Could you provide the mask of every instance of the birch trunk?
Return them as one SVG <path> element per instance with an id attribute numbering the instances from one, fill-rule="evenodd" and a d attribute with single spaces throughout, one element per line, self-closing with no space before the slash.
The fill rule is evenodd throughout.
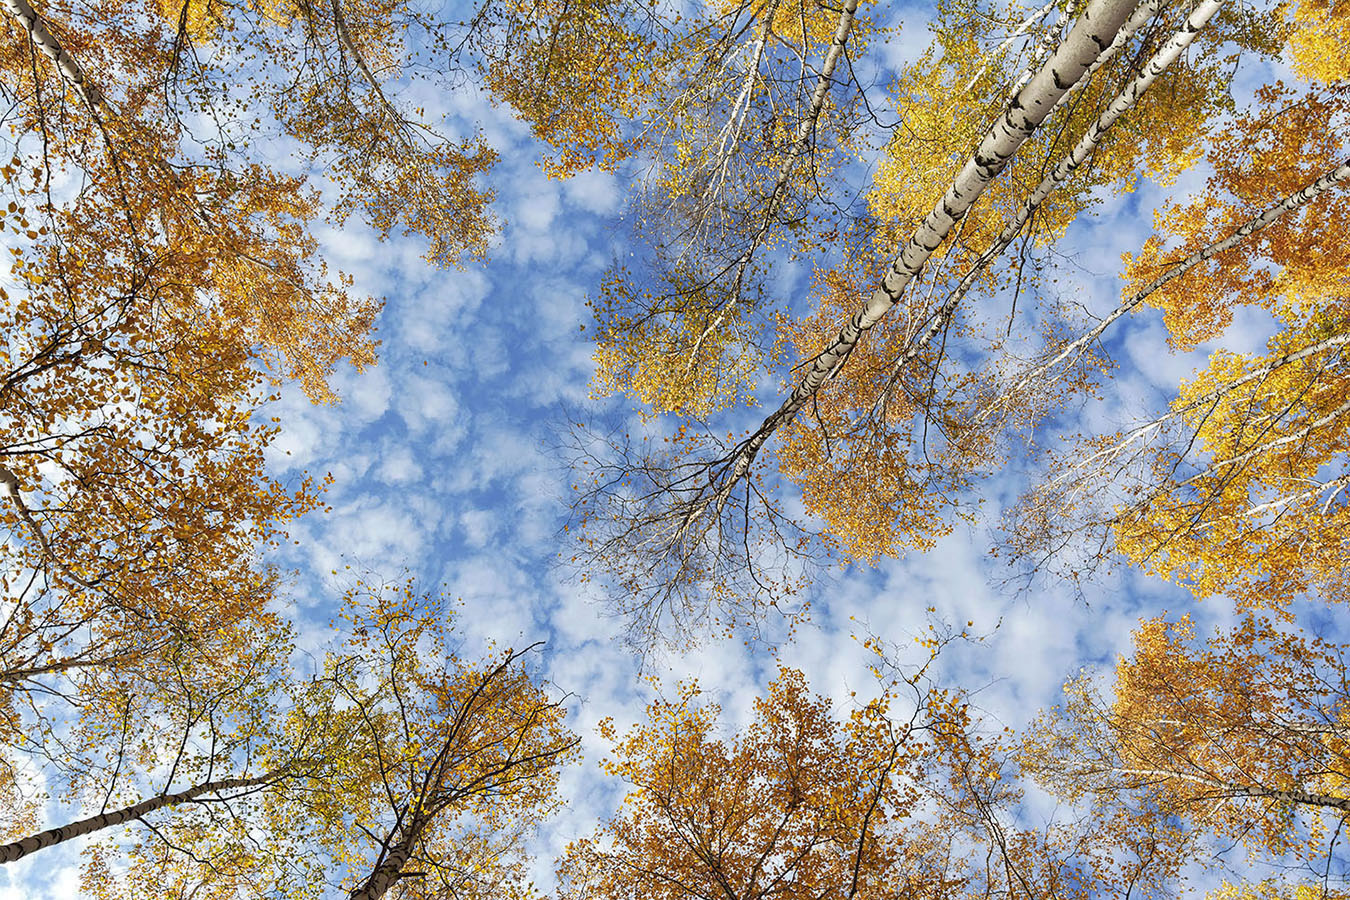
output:
<path id="1" fill-rule="evenodd" d="M 949 322 L 980 273 L 1010 246 L 1034 214 L 1056 189 L 1069 180 L 1096 149 L 1103 135 L 1127 112 L 1132 109 L 1157 79 L 1184 51 L 1222 5 L 1218 0 L 1205 0 L 1190 14 L 1182 30 L 1173 36 L 1154 56 L 1131 84 L 1117 96 L 1072 149 L 1040 183 L 1024 203 L 1018 214 L 1004 228 L 992 244 L 985 250 L 953 289 L 949 298 L 932 318 L 927 328 L 908 342 L 896 361 L 896 374 L 892 381 L 898 378 L 905 364 L 913 360 Z M 1137 12 L 1121 31 L 1134 30 L 1142 24 L 1141 15 Z M 1157 4 L 1145 4 L 1140 10 L 1149 11 Z M 1111 48 L 1118 49 L 1120 42 L 1114 42 Z"/>
<path id="2" fill-rule="evenodd" d="M 773 419 L 789 418 L 832 375 L 866 331 L 873 327 L 900 299 L 905 289 L 993 179 L 999 175 L 1017 151 L 1056 106 L 1060 98 L 1078 81 L 1108 46 L 1138 4 L 1130 0 L 1092 0 L 1070 34 L 1043 69 L 1020 92 L 984 139 L 940 200 L 898 254 L 879 287 L 818 356 Z"/>
<path id="3" fill-rule="evenodd" d="M 399 880 L 411 854 L 412 845 L 422 830 L 422 825 L 414 821 L 384 859 L 372 872 L 368 879 L 359 887 L 353 890 L 349 896 L 349 900 L 379 900 Z"/>
<path id="4" fill-rule="evenodd" d="M 1235 796 L 1274 800 L 1280 802 L 1340 811 L 1345 816 L 1350 816 L 1350 799 L 1324 794 L 1316 794 L 1296 788 L 1268 788 L 1257 785 L 1244 785 L 1206 775 L 1191 774 L 1164 769 L 1119 768 L 1114 770 L 1122 774 L 1141 776 L 1163 780 L 1182 780 L 1214 787 Z"/>
<path id="5" fill-rule="evenodd" d="M 1182 30 L 1173 36 L 1149 61 L 1138 77 L 1113 100 L 1073 148 L 1038 185 L 1011 222 L 1007 224 L 996 240 L 962 278 L 942 312 L 919 343 L 924 344 L 939 329 L 971 287 L 979 273 L 994 259 L 1001 255 L 1020 233 L 1032 216 L 1056 189 L 1068 181 L 1096 149 L 1105 133 L 1127 112 L 1132 109 L 1158 78 L 1190 44 L 1221 6 L 1218 0 L 1207 0 L 1197 7 L 1187 19 Z"/>
<path id="6" fill-rule="evenodd" d="M 1023 88 L 987 134 L 937 204 L 898 253 L 885 277 L 862 307 L 814 359 L 791 392 L 721 467 L 725 478 L 719 489 L 689 510 L 675 536 L 677 541 L 684 539 L 688 530 L 710 505 L 719 510 L 736 484 L 747 475 L 760 449 L 780 426 L 791 420 L 803 406 L 842 365 L 862 336 L 895 306 L 909 284 L 993 179 L 999 175 L 1022 145 L 1104 53 L 1139 4 L 1133 0 L 1093 0 L 1045 66 Z"/>
<path id="7" fill-rule="evenodd" d="M 25 31 L 38 49 L 51 60 L 61 75 L 76 91 L 90 106 L 97 106 L 102 100 L 101 94 L 95 86 L 87 80 L 81 66 L 62 47 L 59 41 L 51 34 L 42 18 L 27 0 L 0 0 L 7 12 L 21 23 Z"/>
<path id="8" fill-rule="evenodd" d="M 284 774 L 281 769 L 255 777 L 223 779 L 204 783 L 183 791 L 157 796 L 123 808 L 107 812 L 60 827 L 46 830 L 11 843 L 0 845 L 0 864 L 12 862 L 35 852 L 103 829 L 139 819 L 160 809 L 190 802 L 206 795 L 261 786 L 277 781 Z"/>

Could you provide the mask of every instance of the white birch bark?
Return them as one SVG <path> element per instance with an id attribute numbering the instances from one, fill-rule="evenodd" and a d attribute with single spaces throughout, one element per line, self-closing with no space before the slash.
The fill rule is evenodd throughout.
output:
<path id="1" fill-rule="evenodd" d="M 1057 35 L 1061 33 L 1066 20 L 1069 15 L 1069 9 L 1061 11 L 1053 25 L 1046 28 L 1033 48 L 1027 65 L 1014 84 L 1009 93 L 1009 97 L 1015 97 L 1040 67 L 1055 45 Z M 1133 32 L 1128 23 L 1121 31 L 1122 35 Z M 974 84 L 973 79 L 967 90 Z"/>
<path id="2" fill-rule="evenodd" d="M 60 43 L 48 29 L 42 18 L 27 0 L 0 0 L 7 12 L 21 24 L 35 46 L 50 59 L 63 79 L 91 106 L 102 104 L 102 95 L 95 85 L 87 79 L 80 64 L 65 51 Z"/>
<path id="3" fill-rule="evenodd" d="M 777 428 L 794 418 L 802 407 L 841 366 L 861 338 L 895 306 L 910 283 L 992 180 L 1000 174 L 1021 146 L 1110 45 L 1138 5 L 1134 0 L 1092 0 L 1064 42 L 998 119 L 937 204 L 903 246 L 879 286 L 809 366 L 783 402 L 720 468 L 724 473 L 722 486 L 688 509 L 675 535 L 677 542 L 710 505 L 719 510 L 736 484 L 747 475 L 760 449 Z"/>
<path id="4" fill-rule="evenodd" d="M 379 104 L 387 112 L 400 143 L 410 152 L 417 152 L 406 122 L 387 98 L 378 80 L 370 68 L 352 36 L 341 8 L 340 0 L 332 0 L 331 5 L 335 29 L 341 49 L 350 56 Z"/>
<path id="5" fill-rule="evenodd" d="M 1004 228 L 995 240 L 972 265 L 918 338 L 909 342 L 897 360 L 897 371 L 921 352 L 949 321 L 981 272 L 1010 246 L 1034 214 L 1056 189 L 1068 181 L 1095 150 L 1104 134 L 1127 112 L 1132 108 L 1157 79 L 1184 51 L 1222 5 L 1218 0 L 1205 0 L 1190 15 L 1182 28 L 1149 60 L 1144 69 L 1113 101 L 1091 126 L 1075 146 L 1040 183 L 1023 204 L 1017 215 Z"/>
<path id="6" fill-rule="evenodd" d="M 782 0 L 774 0 L 762 12 L 764 18 L 759 34 L 752 50 L 750 63 L 747 67 L 744 82 L 734 102 L 726 124 L 719 136 L 720 140 L 712 168 L 714 173 L 704 193 L 705 200 L 710 200 L 720 193 L 726 181 L 727 173 L 743 132 L 745 118 L 749 111 L 755 84 L 760 80 L 760 69 L 771 31 L 773 19 Z"/>
<path id="7" fill-rule="evenodd" d="M 1303 189 L 1293 193 L 1265 210 L 1224 238 L 1194 252 L 1172 266 L 1128 298 L 1090 330 L 1063 347 L 1050 358 L 1037 365 L 1021 377 L 1004 396 L 1014 396 L 1038 379 L 1070 358 L 1079 359 L 1115 322 L 1141 305 L 1150 296 L 1166 284 L 1200 264 L 1234 247 L 1247 238 L 1262 231 L 1287 213 L 1305 205 L 1338 185 L 1350 183 L 1350 160 L 1346 160 Z M 996 406 L 992 403 L 978 414 L 976 422 L 985 422 Z"/>
<path id="8" fill-rule="evenodd" d="M 399 879 L 411 856 L 413 844 L 426 825 L 416 818 L 404 831 L 402 835 L 372 872 L 368 879 L 350 893 L 349 900 L 380 900 Z"/>
<path id="9" fill-rule="evenodd" d="M 1206 775 L 1193 774 L 1164 769 L 1115 768 L 1116 773 L 1162 780 L 1183 780 L 1211 787 L 1224 792 L 1231 797 L 1248 797 L 1256 799 L 1268 799 L 1291 804 L 1338 810 L 1343 814 L 1350 815 L 1350 799 L 1305 791 L 1297 788 L 1269 788 L 1257 785 L 1244 785 Z"/>
<path id="10" fill-rule="evenodd" d="M 218 795 L 228 791 L 242 791 L 271 784 L 284 775 L 281 769 L 254 777 L 223 779 L 205 783 L 180 792 L 160 795 L 125 807 L 80 820 L 64 826 L 47 830 L 0 846 L 0 864 L 12 862 L 38 851 L 103 829 L 139 819 L 162 808 L 183 804 L 210 795 Z"/>

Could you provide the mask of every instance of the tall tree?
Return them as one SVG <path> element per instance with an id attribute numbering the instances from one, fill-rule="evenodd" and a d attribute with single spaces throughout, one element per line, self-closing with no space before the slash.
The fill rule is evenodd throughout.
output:
<path id="1" fill-rule="evenodd" d="M 248 835 L 256 825 L 256 808 L 268 794 L 316 776 L 332 756 L 318 729 L 282 730 L 279 710 L 287 694 L 286 660 L 293 648 L 284 634 L 251 633 L 229 647 L 219 640 L 203 646 L 181 639 L 129 668 L 115 668 L 116 676 L 94 693 L 87 682 L 73 699 L 79 704 L 79 716 L 34 715 L 25 722 L 22 736 L 7 735 L 6 759 L 40 775 L 39 785 L 64 800 L 62 816 L 49 827 L 38 827 L 33 816 L 22 833 L 8 822 L 6 842 L 0 846 L 0 862 L 10 863 L 75 840 L 90 849 L 84 887 L 95 896 L 104 896 L 126 864 L 171 848 L 181 857 L 184 834 L 204 835 L 196 849 L 198 862 L 223 873 L 253 861 Z M 170 853 L 159 873 L 161 886 L 171 891 L 184 862 Z M 121 842 L 127 857 L 111 861 L 105 848 Z"/>
<path id="2" fill-rule="evenodd" d="M 884 699 L 855 711 L 842 723 L 831 717 L 828 700 L 810 694 L 800 673 L 784 669 L 755 706 L 755 719 L 746 732 L 727 744 L 718 734 L 718 707 L 700 699 L 697 684 L 683 685 L 674 701 L 657 701 L 647 709 L 647 721 L 619 740 L 611 723 L 602 724 L 602 734 L 616 744 L 606 770 L 631 785 L 622 809 L 596 836 L 571 845 L 560 866 L 564 897 L 600 899 L 639 895 L 668 898 L 721 896 L 731 900 L 774 897 L 943 896 L 948 885 L 944 856 L 946 848 L 920 827 L 911 838 L 906 811 L 920 800 L 912 779 L 924 750 L 927 708 L 918 710 L 909 722 L 891 722 Z M 960 713 L 954 707 L 936 715 Z"/>
<path id="3" fill-rule="evenodd" d="M 851 0 L 837 9 L 797 0 L 723 4 L 707 11 L 670 42 L 669 59 L 644 99 L 641 148 L 652 160 L 640 182 L 637 236 L 644 251 L 640 265 L 611 268 L 592 304 L 597 320 L 596 389 L 602 392 L 628 391 L 654 413 L 676 411 L 701 418 L 751 393 L 764 361 L 775 353 L 770 344 L 775 311 L 762 306 L 768 253 L 819 243 L 827 232 L 838 231 L 845 191 L 833 176 L 848 159 L 848 145 L 858 137 L 866 96 L 851 69 L 850 57 L 880 35 L 865 6 Z"/>
<path id="4" fill-rule="evenodd" d="M 1340 198 L 1345 179 L 1334 120 L 1339 86 L 1315 85 L 1305 114 L 1270 116 L 1273 94 L 1222 128 L 1216 123 L 1232 104 L 1226 67 L 1312 39 L 1334 13 L 1307 8 L 1245 12 L 1203 4 L 1130 3 L 1108 8 L 1090 6 L 1066 34 L 1049 7 L 1027 15 L 982 15 L 963 4 L 943 8 L 934 48 L 902 75 L 897 103 L 904 125 L 885 148 L 862 225 L 839 237 L 845 262 L 820 271 L 814 310 L 795 322 L 782 313 L 780 335 L 797 357 L 778 407 L 740 436 L 708 417 L 715 408 L 690 409 L 664 441 L 583 437 L 575 519 L 582 546 L 573 561 L 612 584 L 611 600 L 638 642 L 682 640 L 710 624 L 731 627 L 755 622 L 772 609 L 793 611 L 792 597 L 815 556 L 864 561 L 926 547 L 976 510 L 978 482 L 1036 444 L 1047 419 L 1108 389 L 1102 370 L 1111 363 L 1102 338 L 1110 325 L 1145 303 L 1159 305 L 1203 271 L 1241 272 L 1237 258 L 1302 234 L 1269 262 L 1252 262 L 1254 278 L 1297 257 L 1319 273 L 1315 292 L 1339 283 L 1338 264 L 1322 266 L 1330 234 L 1307 224 Z M 1206 152 L 1215 168 L 1243 168 L 1247 146 L 1257 158 L 1245 172 L 1272 171 L 1263 190 L 1240 189 L 1230 214 L 1209 218 L 1179 253 L 1131 267 L 1125 302 L 1101 322 L 1083 324 L 1056 296 L 1047 260 L 1070 224 L 1111 192 L 1126 193 L 1144 176 L 1166 184 Z M 1109 465 L 1059 468 L 1013 526 L 1012 549 L 1034 559 L 1063 548 L 1056 490 L 1092 499 Z M 1335 447 L 1330 407 L 1295 414 L 1273 444 L 1291 453 L 1309 426 Z M 1288 484 L 1249 504 L 1268 521 L 1279 513 L 1265 503 L 1289 496 L 1328 454 L 1313 450 Z M 1332 335 L 1285 340 L 1249 368 L 1253 374 Z M 1231 467 L 1210 472 L 1237 497 L 1266 490 L 1265 476 L 1253 465 L 1245 482 L 1230 482 Z M 1169 463 L 1165 457 L 1140 482 L 1164 517 Z M 806 516 L 789 514 L 796 497 L 781 493 L 783 479 L 800 489 Z M 1200 516 L 1217 487 L 1187 506 L 1186 516 Z M 1271 167 L 1277 156 L 1301 152 L 1300 163 Z M 1230 368 L 1220 379 L 1238 386 L 1246 376 Z M 674 409 L 635 389 L 652 410 Z M 1254 458 L 1245 445 L 1234 452 L 1239 466 Z M 1321 496 L 1331 496 L 1341 481 L 1333 472 Z M 1298 503 L 1314 504 L 1304 484 Z M 1204 316 L 1178 313 L 1198 327 Z M 1083 455 L 1101 462 L 1094 443 Z M 1181 493 L 1199 493 L 1182 478 Z M 1229 191 L 1220 175 L 1215 195 Z M 598 358 L 610 354 L 602 335 Z"/>
<path id="5" fill-rule="evenodd" d="M 452 647 L 452 612 L 442 598 L 418 593 L 411 583 L 358 587 L 348 594 L 344 616 L 348 636 L 344 647 L 329 657 L 302 715 L 331 722 L 345 737 L 330 778 L 315 780 L 272 814 L 284 842 L 308 844 L 309 870 L 301 870 L 293 888 L 305 897 L 336 886 L 356 900 L 376 900 L 398 885 L 398 897 L 529 896 L 522 842 L 540 820 L 558 808 L 556 792 L 559 769 L 574 756 L 578 740 L 565 728 L 563 703 L 524 664 L 530 649 L 493 650 L 477 660 L 460 656 Z"/>
<path id="6" fill-rule="evenodd" d="M 79 247 L 30 227 L 38 245 L 13 255 L 12 271 L 22 284 L 0 311 L 4 337 L 0 346 L 0 483 L 7 540 L 0 549 L 5 606 L 0 616 L 0 692 L 8 709 L 18 704 L 41 716 L 33 696 L 89 700 L 106 685 L 127 685 L 167 664 L 159 657 L 184 644 L 202 648 L 276 630 L 277 620 L 269 609 L 271 578 L 256 562 L 256 551 L 280 539 L 285 522 L 317 505 L 316 486 L 309 478 L 289 486 L 263 476 L 263 454 L 278 428 L 254 419 L 264 396 L 255 360 L 224 312 L 196 307 L 191 295 L 202 260 L 193 250 L 163 244 L 156 258 L 117 254 L 98 236 L 117 232 L 87 223 L 79 229 L 93 244 Z M 42 195 L 28 173 L 6 167 L 10 186 L 29 201 Z M 14 202 L 5 216 L 21 226 L 33 208 Z"/>
<path id="7" fill-rule="evenodd" d="M 619 610 L 633 619 L 638 640 L 687 627 L 711 604 L 713 618 L 749 619 L 792 583 L 772 577 L 774 557 L 790 558 L 799 548 L 792 525 L 770 498 L 761 451 L 780 429 L 790 434 L 778 461 L 785 473 L 806 483 L 808 504 L 815 504 L 812 484 L 829 491 L 839 515 L 824 515 L 835 541 L 857 556 L 870 557 L 904 542 L 894 531 L 933 532 L 923 500 L 923 479 L 906 476 L 904 458 L 920 432 L 916 425 L 906 439 L 907 405 L 894 376 L 931 349 L 939 358 L 952 316 L 976 278 L 1042 211 L 1042 207 L 1102 144 L 1103 139 L 1195 38 L 1218 7 L 1207 3 L 1167 30 L 1145 29 L 1157 7 L 1093 3 L 1043 63 L 1036 61 L 1028 79 L 1017 79 L 1015 96 L 964 162 L 927 183 L 940 198 L 924 212 L 899 216 L 900 253 L 874 275 L 883 282 L 834 334 L 839 311 L 826 308 L 813 330 L 835 336 L 808 351 L 782 404 L 741 440 L 719 437 L 696 420 L 682 425 L 663 454 L 644 447 L 616 447 L 612 458 L 596 457 L 578 514 L 583 533 L 582 565 L 609 570 Z M 1003 174 L 1020 150 L 1044 142 L 1050 171 L 1029 194 L 1019 198 L 1000 232 L 998 193 L 1017 181 L 1016 170 Z M 972 227 L 988 233 L 971 241 L 964 265 L 956 264 L 947 298 L 908 287 L 930 262 L 941 272 L 947 256 L 945 240 Z M 898 346 L 883 348 L 874 367 L 856 347 L 895 308 L 901 321 Z M 822 391 L 827 382 L 848 379 L 865 372 L 838 393 L 839 408 L 876 427 L 856 435 L 829 426 L 831 395 Z M 922 395 L 914 405 L 937 421 L 955 402 L 933 398 L 946 388 L 916 369 Z M 850 304 L 856 296 L 848 286 L 868 283 L 867 274 L 827 279 L 826 295 Z M 1047 134 L 1083 133 L 1068 151 L 1038 131 L 1047 120 L 1054 123 Z M 979 67 L 971 67 L 987 95 L 1003 85 Z M 1138 141 L 1121 141 L 1121 160 L 1137 159 L 1142 150 Z M 855 535 L 850 524 L 891 530 L 891 537 Z M 885 478 L 869 478 L 867 468 L 879 453 Z M 1140 34 L 1142 60 L 1121 53 Z M 895 387 L 895 407 L 877 412 Z M 967 455 L 978 459 L 984 450 L 973 441 Z M 1096 109 L 1078 104 L 1085 95 L 1095 98 Z M 1110 66 L 1116 56 L 1133 59 L 1128 65 Z M 859 389 L 870 378 L 882 391 Z M 991 225 L 970 226 L 984 216 Z"/>
<path id="8" fill-rule="evenodd" d="M 1133 654 L 1117 663 L 1113 696 L 1103 700 L 1087 674 L 1069 682 L 1064 705 L 1048 713 L 1029 730 L 1022 756 L 1028 768 L 1066 799 L 1129 794 L 1143 795 L 1157 820 L 1188 822 L 1191 829 L 1220 838 L 1224 845 L 1241 841 L 1255 854 L 1303 872 L 1306 878 L 1345 877 L 1347 860 L 1336 839 L 1350 817 L 1350 737 L 1346 717 L 1346 647 L 1312 635 L 1282 629 L 1269 619 L 1247 615 L 1233 628 L 1202 639 L 1188 621 L 1147 620 L 1136 633 Z"/>
<path id="9" fill-rule="evenodd" d="M 1273 202 L 1296 197 L 1300 203 L 1236 248 L 1217 254 L 1149 295 L 1147 302 L 1162 309 L 1172 343 L 1184 350 L 1217 338 L 1237 310 L 1247 307 L 1267 310 L 1279 324 L 1264 353 L 1215 352 L 1207 367 L 1183 385 L 1169 412 L 1113 438 L 1096 442 L 1064 469 L 1050 489 L 1079 497 L 1109 471 L 1115 486 L 1061 519 L 1063 526 L 1084 527 L 1093 518 L 1112 524 L 1119 548 L 1135 563 L 1191 587 L 1198 596 L 1227 592 L 1248 606 L 1276 608 L 1303 591 L 1316 589 L 1325 601 L 1344 601 L 1346 471 L 1345 345 L 1348 339 L 1346 283 L 1350 262 L 1338 229 L 1350 213 L 1346 189 L 1350 181 L 1350 153 L 1338 124 L 1350 113 L 1345 86 L 1297 93 L 1278 86 L 1261 91 L 1258 107 L 1222 133 L 1209 157 L 1215 171 L 1205 195 L 1159 215 L 1159 233 L 1126 268 L 1135 290 L 1178 257 L 1215 244 L 1217 237 Z M 1238 134 L 1243 135 L 1243 152 L 1232 150 Z"/>
<path id="10" fill-rule="evenodd" d="M 573 843 L 559 864 L 564 898 L 751 898 L 1056 897 L 1127 896 L 1165 888 L 1177 874 L 1185 837 L 1117 810 L 1115 816 L 1027 829 L 1014 824 L 1020 799 L 1015 772 L 997 736 L 982 735 L 963 696 L 927 685 L 923 667 L 898 679 L 880 698 L 836 719 L 826 699 L 809 694 L 801 674 L 785 668 L 755 705 L 754 719 L 742 733 L 724 740 L 719 731 L 717 706 L 701 700 L 696 684 L 683 686 L 676 700 L 652 703 L 646 721 L 618 740 L 610 723 L 602 727 L 616 746 L 605 768 L 631 784 L 621 809 L 595 836 Z M 935 654 L 943 642 L 928 641 Z"/>

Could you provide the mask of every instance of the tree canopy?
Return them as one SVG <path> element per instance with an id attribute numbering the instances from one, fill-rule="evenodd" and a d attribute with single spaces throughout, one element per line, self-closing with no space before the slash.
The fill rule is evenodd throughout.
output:
<path id="1" fill-rule="evenodd" d="M 1206 892 L 1216 900 L 1332 899 L 1350 893 L 1350 706 L 1346 674 L 1350 472 L 1350 6 L 1325 0 L 1235 4 L 1212 0 L 945 0 L 921 9 L 847 0 L 522 0 L 441 5 L 392 0 L 0 0 L 0 653 L 0 862 L 32 882 L 41 860 L 73 860 L 85 896 L 439 898 L 1136 898 Z M 988 614 L 994 631 L 1014 604 L 1067 595 L 1121 628 L 1085 650 L 1023 628 L 1016 661 L 994 663 L 966 602 L 915 574 L 958 538 L 989 546 L 978 573 L 1009 566 Z M 1062 696 L 1019 695 L 1013 711 L 984 707 L 1011 671 L 1052 668 Z M 602 700 L 569 693 L 569 675 L 610 692 Z"/>

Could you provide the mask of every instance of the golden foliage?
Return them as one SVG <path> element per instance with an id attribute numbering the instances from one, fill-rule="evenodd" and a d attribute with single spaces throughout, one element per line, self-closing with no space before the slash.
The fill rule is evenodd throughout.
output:
<path id="1" fill-rule="evenodd" d="M 559 806 L 556 791 L 560 767 L 574 756 L 577 741 L 563 724 L 565 710 L 522 664 L 523 651 L 492 651 L 481 659 L 463 659 L 451 648 L 453 615 L 443 598 L 421 593 L 408 583 L 358 585 L 347 593 L 342 614 L 348 636 L 345 646 L 326 660 L 324 673 L 287 723 L 299 736 L 319 727 L 330 755 L 327 767 L 269 813 L 284 844 L 307 838 L 320 883 L 306 883 L 305 872 L 292 873 L 296 896 L 319 896 L 324 883 L 338 882 L 355 896 L 378 897 L 407 870 L 425 873 L 415 881 L 402 881 L 399 897 L 529 897 L 522 843 L 530 830 Z"/>
<path id="2" fill-rule="evenodd" d="M 924 742 L 888 720 L 884 699 L 859 708 L 842 721 L 833 718 L 828 700 L 810 694 L 800 673 L 785 668 L 755 705 L 753 723 L 729 744 L 718 736 L 719 707 L 700 700 L 697 683 L 681 685 L 677 698 L 649 705 L 646 721 L 620 740 L 608 719 L 600 729 L 615 747 L 604 769 L 631 786 L 620 810 L 597 835 L 571 844 L 559 866 L 564 898 L 680 898 L 724 893 L 733 896 L 799 898 L 854 895 L 862 897 L 937 896 L 944 886 L 940 852 L 929 836 L 917 832 L 907 844 L 903 822 L 919 796 L 911 779 Z"/>
<path id="3" fill-rule="evenodd" d="M 1350 76 L 1350 14 L 1343 5 L 1329 0 L 1296 0 L 1282 5 L 1282 10 L 1292 29 L 1288 41 L 1289 49 L 1296 72 L 1305 79 L 1331 84 Z"/>
<path id="4" fill-rule="evenodd" d="M 1206 155 L 1214 170 L 1203 195 L 1188 203 L 1171 205 L 1154 218 L 1158 234 L 1148 239 L 1138 256 L 1126 256 L 1127 293 L 1146 283 L 1168 263 L 1216 240 L 1260 210 L 1310 184 L 1346 152 L 1338 122 L 1350 109 L 1346 88 L 1309 91 L 1300 96 L 1282 85 L 1260 89 L 1256 107 L 1217 134 Z M 1280 219 L 1243 244 L 1214 257 L 1153 293 L 1147 303 L 1163 311 L 1173 346 L 1186 350 L 1219 336 L 1231 321 L 1235 307 L 1260 307 L 1292 324 L 1306 321 L 1318 310 L 1332 314 L 1344 304 L 1346 272 L 1350 259 L 1339 231 L 1346 218 L 1346 196 L 1333 192 Z"/>
<path id="5" fill-rule="evenodd" d="M 543 168 L 552 177 L 566 177 L 592 166 L 611 170 L 634 151 L 637 141 L 625 131 L 624 121 L 640 115 L 669 51 L 640 30 L 640 20 L 658 15 L 655 0 L 636 5 L 610 0 L 559 3 L 555 0 L 516 0 L 503 6 L 500 44 L 484 63 L 484 74 L 491 89 L 531 125 L 533 133 L 552 148 L 554 156 L 543 159 Z"/>
<path id="6" fill-rule="evenodd" d="M 808 411 L 787 426 L 777 460 L 784 475 L 800 486 L 807 510 L 826 521 L 829 538 L 851 559 L 872 561 L 906 548 L 924 550 L 952 529 L 948 516 L 956 510 L 951 495 L 964 481 L 954 433 L 943 432 L 943 425 L 961 428 L 955 420 L 947 420 L 933 429 L 935 445 L 940 433 L 954 440 L 928 454 L 922 426 L 909 428 L 922 414 L 914 394 L 899 380 L 905 373 L 887 359 L 885 348 L 893 341 L 903 342 L 905 336 L 883 325 L 868 344 L 814 401 Z M 848 280 L 836 271 L 822 274 L 821 309 L 812 319 L 789 328 L 790 339 L 799 356 L 809 355 L 828 323 L 860 305 L 865 279 Z M 942 416 L 935 401 L 928 410 L 936 418 Z M 911 372 L 921 368 L 922 361 L 908 366 Z"/>
<path id="7" fill-rule="evenodd" d="M 1186 617 L 1175 623 L 1160 618 L 1144 621 L 1136 633 L 1134 652 L 1117 663 L 1113 700 L 1106 706 L 1095 697 L 1087 675 L 1066 685 L 1066 703 L 1033 726 L 1025 754 L 1037 773 L 1068 799 L 1096 792 L 1138 792 L 1148 797 L 1154 816 L 1165 821 L 1176 817 L 1226 841 L 1242 841 L 1256 855 L 1320 867 L 1337 820 L 1350 810 L 1345 703 L 1346 647 L 1309 635 L 1282 630 L 1269 620 L 1247 615 L 1233 628 L 1200 641 Z"/>
<path id="8" fill-rule="evenodd" d="M 1117 546 L 1136 563 L 1189 586 L 1199 597 L 1226 591 L 1248 606 L 1279 607 L 1305 590 L 1317 588 L 1327 600 L 1344 600 L 1347 428 L 1345 348 L 1350 338 L 1350 243 L 1341 232 L 1350 217 L 1350 199 L 1335 190 L 1269 226 L 1248 244 L 1220 255 L 1155 293 L 1149 301 L 1163 310 L 1174 345 L 1187 349 L 1219 336 L 1240 306 L 1270 311 L 1281 327 L 1262 354 L 1242 355 L 1216 350 L 1207 368 L 1183 385 L 1174 406 L 1203 457 L 1186 465 L 1176 453 L 1161 454 L 1154 463 L 1155 488 L 1138 503 L 1117 513 Z M 1159 231 L 1127 268 L 1136 285 L 1171 258 L 1205 244 L 1257 210 L 1305 186 L 1346 150 L 1334 123 L 1348 112 L 1343 91 L 1311 92 L 1300 97 L 1283 88 L 1264 89 L 1258 110 L 1237 122 L 1210 154 L 1216 171 L 1204 196 L 1159 217 Z"/>
<path id="9" fill-rule="evenodd" d="M 744 308 L 728 297 L 715 295 L 716 288 L 693 275 L 676 272 L 667 274 L 664 297 L 678 296 L 681 302 L 671 315 L 661 318 L 632 312 L 653 307 L 662 302 L 647 289 L 638 300 L 629 295 L 637 289 L 626 270 L 609 272 L 600 289 L 600 296 L 591 302 L 597 322 L 596 372 L 592 392 L 600 396 L 625 392 L 642 402 L 651 414 L 678 413 L 703 419 L 752 391 L 762 354 L 735 337 L 745 327 Z"/>

